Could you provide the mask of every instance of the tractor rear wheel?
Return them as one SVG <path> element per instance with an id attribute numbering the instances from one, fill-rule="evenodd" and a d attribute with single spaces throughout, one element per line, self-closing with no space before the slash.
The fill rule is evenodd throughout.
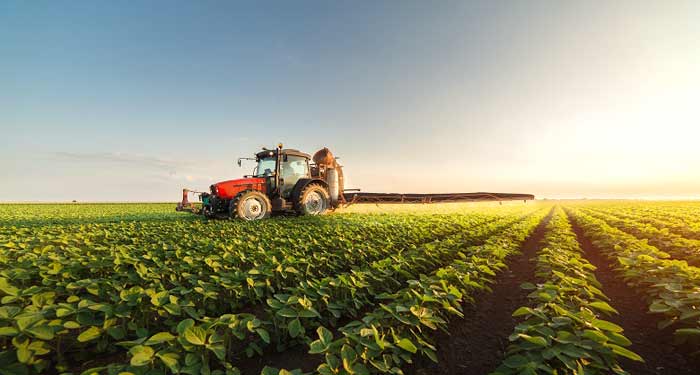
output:
<path id="1" fill-rule="evenodd" d="M 249 221 L 262 219 L 270 217 L 271 211 L 271 203 L 268 197 L 262 192 L 254 190 L 246 190 L 240 193 L 229 203 L 229 216 L 232 218 L 238 218 Z"/>
<path id="2" fill-rule="evenodd" d="M 310 183 L 302 189 L 295 203 L 295 210 L 298 214 L 305 215 L 321 215 L 325 213 L 330 206 L 330 195 L 327 189 L 323 185 L 316 183 Z"/>

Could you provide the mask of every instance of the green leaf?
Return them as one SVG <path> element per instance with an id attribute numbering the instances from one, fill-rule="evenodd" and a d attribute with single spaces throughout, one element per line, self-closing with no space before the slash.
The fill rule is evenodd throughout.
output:
<path id="1" fill-rule="evenodd" d="M 292 338 L 295 338 L 304 333 L 304 329 L 299 319 L 298 318 L 291 321 L 288 326 L 289 333 Z"/>
<path id="2" fill-rule="evenodd" d="M 43 320 L 43 315 L 40 313 L 31 313 L 29 314 L 24 314 L 18 315 L 16 319 L 16 323 L 20 331 L 23 331 L 40 321 Z"/>
<path id="3" fill-rule="evenodd" d="M 252 332 L 256 328 L 260 326 L 261 324 L 260 320 L 256 319 L 254 319 L 247 321 L 246 324 L 247 329 Z"/>
<path id="4" fill-rule="evenodd" d="M 64 317 L 71 314 L 75 312 L 75 311 L 70 309 L 64 308 L 57 308 L 55 312 L 56 313 L 56 317 Z"/>
<path id="5" fill-rule="evenodd" d="M 623 328 L 611 322 L 599 319 L 594 319 L 591 323 L 593 326 L 602 330 L 614 332 L 622 332 Z"/>
<path id="6" fill-rule="evenodd" d="M 7 319 L 14 317 L 21 310 L 19 307 L 15 306 L 1 306 L 0 309 L 0 318 Z"/>
<path id="7" fill-rule="evenodd" d="M 80 334 L 76 339 L 80 342 L 85 342 L 93 340 L 99 338 L 102 332 L 100 328 L 93 326 L 92 326 Z"/>
<path id="8" fill-rule="evenodd" d="M 33 354 L 31 350 L 24 346 L 23 346 L 16 349 L 16 355 L 19 362 L 24 363 L 29 363 L 33 356 Z"/>
<path id="9" fill-rule="evenodd" d="M 314 308 L 310 308 L 308 309 L 302 310 L 298 312 L 299 317 L 307 318 L 320 317 L 320 314 Z"/>
<path id="10" fill-rule="evenodd" d="M 151 361 L 155 353 L 155 352 L 150 346 L 137 345 L 130 349 L 129 351 L 132 356 L 130 363 L 133 366 L 144 366 L 150 364 Z"/>
<path id="11" fill-rule="evenodd" d="M 173 372 L 177 373 L 179 364 L 178 361 L 180 357 L 177 353 L 165 353 L 161 351 L 155 355 Z"/>
<path id="12" fill-rule="evenodd" d="M 190 327 L 194 326 L 194 320 L 189 318 L 180 322 L 177 326 L 177 331 L 179 335 L 183 335 L 186 330 Z"/>
<path id="13" fill-rule="evenodd" d="M 145 345 L 153 345 L 173 340 L 177 337 L 168 332 L 160 332 L 150 337 L 144 344 Z"/>
<path id="14" fill-rule="evenodd" d="M 8 295 L 13 296 L 18 296 L 19 290 L 19 289 L 15 287 L 10 284 L 9 283 L 6 278 L 0 277 L 0 291 L 1 291 Z"/>
<path id="15" fill-rule="evenodd" d="M 531 313 L 532 311 L 532 309 L 528 307 L 520 307 L 512 313 L 512 316 L 515 317 L 532 314 Z"/>
<path id="16" fill-rule="evenodd" d="M 321 326 L 317 328 L 317 333 L 321 342 L 326 346 L 330 344 L 333 340 L 333 335 L 331 331 L 322 326 Z"/>
<path id="17" fill-rule="evenodd" d="M 412 353 L 416 353 L 417 352 L 417 348 L 410 339 L 406 338 L 404 338 L 395 343 L 397 344 L 396 345 L 403 349 Z"/>
<path id="18" fill-rule="evenodd" d="M 561 343 L 566 344 L 574 343 L 578 341 L 578 339 L 575 335 L 570 332 L 565 331 L 561 330 L 563 331 L 558 331 L 555 340 Z"/>
<path id="19" fill-rule="evenodd" d="M 207 345 L 207 349 L 213 352 L 219 360 L 224 360 L 226 356 L 226 350 L 225 346 L 221 343 L 216 343 L 218 344 Z"/>
<path id="20" fill-rule="evenodd" d="M 674 333 L 675 335 L 684 336 L 700 336 L 700 329 L 694 328 L 684 328 L 680 329 L 677 329 Z"/>
<path id="21" fill-rule="evenodd" d="M 270 336 L 267 330 L 266 330 L 262 328 L 257 328 L 255 330 L 263 341 L 269 344 L 270 342 Z"/>
<path id="22" fill-rule="evenodd" d="M 671 310 L 672 308 L 669 306 L 665 304 L 657 302 L 653 302 L 649 307 L 649 311 L 653 313 L 663 313 Z"/>
<path id="23" fill-rule="evenodd" d="M 512 355 L 507 357 L 503 362 L 504 365 L 510 368 L 514 369 L 518 369 L 526 365 L 529 361 L 527 358 L 522 355 L 516 354 L 517 355 Z"/>
<path id="24" fill-rule="evenodd" d="M 193 326 L 186 329 L 184 333 L 184 336 L 187 341 L 192 344 L 202 346 L 206 344 L 206 337 L 207 335 L 205 330 L 200 327 Z"/>
<path id="25" fill-rule="evenodd" d="M 360 363 L 356 363 L 352 365 L 352 374 L 359 375 L 370 375 L 370 373 L 368 369 L 364 364 Z M 287 375 L 292 375 L 288 371 Z M 282 373 L 279 374 L 282 375 Z"/>
<path id="26" fill-rule="evenodd" d="M 690 310 L 692 311 L 687 311 L 681 314 L 679 318 L 681 320 L 693 319 L 699 317 L 700 317 L 700 310 Z"/>
<path id="27" fill-rule="evenodd" d="M 11 337 L 16 336 L 19 332 L 16 328 L 12 327 L 0 327 L 0 336 L 7 336 Z"/>
<path id="28" fill-rule="evenodd" d="M 619 355 L 635 361 L 645 362 L 644 361 L 638 354 L 637 354 L 627 349 L 617 345 L 613 344 L 609 344 L 610 348 L 611 347 L 613 352 Z"/>
<path id="29" fill-rule="evenodd" d="M 633 343 L 631 341 L 621 334 L 614 332 L 606 332 L 606 336 L 610 338 L 612 342 L 618 345 L 625 346 L 629 346 Z"/>
<path id="30" fill-rule="evenodd" d="M 180 314 L 181 316 L 181 310 L 180 306 L 176 304 L 169 303 L 164 305 L 163 304 L 163 309 L 164 309 L 170 314 L 179 316 Z"/>
<path id="31" fill-rule="evenodd" d="M 43 340 L 52 340 L 54 337 L 54 332 L 53 328 L 47 325 L 40 325 L 38 326 L 34 326 L 25 330 L 25 332 L 29 333 L 34 337 Z"/>
<path id="32" fill-rule="evenodd" d="M 522 334 L 518 335 L 528 342 L 539 346 L 546 347 L 548 344 L 546 339 L 540 336 L 533 336 Z"/>
<path id="33" fill-rule="evenodd" d="M 351 346 L 344 344 L 341 348 L 341 357 L 343 366 L 348 372 L 352 373 L 352 364 L 356 361 L 357 357 L 357 353 L 355 351 Z"/>
<path id="34" fill-rule="evenodd" d="M 327 349 L 327 345 L 323 344 L 320 340 L 316 340 L 312 342 L 311 342 L 309 346 L 310 349 L 308 353 L 311 354 L 319 354 L 325 352 Z"/>
<path id="35" fill-rule="evenodd" d="M 63 323 L 64 328 L 69 329 L 77 329 L 81 327 L 82 326 L 78 323 L 74 321 L 67 321 Z"/>
<path id="36" fill-rule="evenodd" d="M 593 341 L 601 344 L 606 343 L 609 339 L 603 332 L 594 330 L 585 330 L 581 337 L 583 337 Z"/>
<path id="37" fill-rule="evenodd" d="M 122 340 L 126 335 L 125 329 L 123 327 L 119 326 L 117 327 L 112 327 L 108 328 L 106 332 L 107 332 L 108 335 L 116 340 Z"/>
<path id="38" fill-rule="evenodd" d="M 607 303 L 602 301 L 597 301 L 595 302 L 589 303 L 589 307 L 590 306 L 599 310 L 616 314 L 618 314 L 618 311 L 612 307 Z"/>
<path id="39" fill-rule="evenodd" d="M 294 318 L 298 317 L 298 315 L 296 311 L 290 308 L 286 307 L 284 309 L 278 310 L 276 314 L 283 317 Z"/>

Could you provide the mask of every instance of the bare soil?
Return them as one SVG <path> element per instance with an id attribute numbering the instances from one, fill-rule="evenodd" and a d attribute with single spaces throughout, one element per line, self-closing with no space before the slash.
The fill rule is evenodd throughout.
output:
<path id="1" fill-rule="evenodd" d="M 523 282 L 530 281 L 535 277 L 535 264 L 532 260 L 536 255 L 545 232 L 545 227 L 551 216 L 551 213 L 540 223 L 528 240 L 524 243 L 520 254 L 509 259 L 508 268 L 499 273 L 491 286 L 493 292 L 483 292 L 475 296 L 475 303 L 464 303 L 464 319 L 454 319 L 448 324 L 448 334 L 441 332 L 435 335 L 438 352 L 438 364 L 424 358 L 418 358 L 413 366 L 405 369 L 406 374 L 413 375 L 442 374 L 449 375 L 464 374 L 485 375 L 496 369 L 504 358 L 505 351 L 509 343 L 508 338 L 517 323 L 511 315 L 517 308 L 528 304 L 527 292 L 519 287 Z"/>
<path id="2" fill-rule="evenodd" d="M 288 348 L 282 352 L 278 352 L 274 349 L 266 351 L 263 356 L 258 356 L 246 359 L 241 359 L 236 365 L 243 375 L 259 375 L 261 371 L 265 366 L 269 366 L 287 370 L 300 369 L 305 372 L 315 372 L 315 369 L 325 360 L 322 356 L 308 354 L 308 349 L 307 345 L 298 345 Z"/>
<path id="3" fill-rule="evenodd" d="M 656 325 L 660 318 L 648 313 L 648 305 L 643 295 L 639 295 L 620 278 L 611 267 L 609 259 L 584 236 L 582 230 L 570 216 L 574 231 L 589 262 L 596 266 L 595 276 L 602 285 L 602 290 L 610 299 L 610 303 L 620 314 L 606 318 L 623 327 L 625 336 L 632 341 L 632 345 L 629 349 L 640 355 L 645 361 L 644 363 L 624 359 L 620 361 L 623 368 L 634 375 L 671 375 L 700 374 L 700 359 L 692 359 L 689 355 L 682 353 L 688 351 L 672 346 L 672 330 L 659 330 Z"/>

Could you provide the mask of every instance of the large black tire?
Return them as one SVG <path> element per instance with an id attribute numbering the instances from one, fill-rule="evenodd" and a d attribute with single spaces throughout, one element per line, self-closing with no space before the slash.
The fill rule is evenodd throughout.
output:
<path id="1" fill-rule="evenodd" d="M 299 193 L 294 203 L 294 207 L 296 212 L 301 215 L 322 215 L 326 213 L 330 207 L 330 195 L 327 189 L 319 183 L 309 183 Z"/>
<path id="2" fill-rule="evenodd" d="M 229 217 L 233 219 L 237 218 L 250 221 L 264 219 L 270 217 L 272 209 L 271 203 L 268 197 L 262 192 L 255 190 L 246 190 L 241 192 L 233 199 L 229 202 Z"/>

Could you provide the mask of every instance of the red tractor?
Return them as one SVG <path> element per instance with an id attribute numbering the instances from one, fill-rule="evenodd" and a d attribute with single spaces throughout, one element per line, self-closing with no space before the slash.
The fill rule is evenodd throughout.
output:
<path id="1" fill-rule="evenodd" d="M 331 152 L 326 148 L 317 151 L 312 158 L 307 154 L 294 149 L 284 149 L 281 143 L 276 149 L 264 149 L 256 154 L 254 158 L 238 158 L 238 166 L 244 160 L 254 160 L 257 164 L 252 175 L 239 179 L 225 181 L 210 185 L 210 192 L 198 192 L 183 188 L 182 200 L 177 206 L 176 211 L 187 211 L 200 214 L 213 218 L 238 218 L 246 220 L 256 220 L 269 217 L 273 212 L 295 212 L 301 215 L 320 215 L 340 206 L 360 203 L 385 204 L 466 202 L 475 201 L 534 200 L 534 196 L 530 194 L 477 192 L 473 193 L 408 194 L 404 193 L 371 193 L 361 192 L 357 189 L 344 190 L 343 170 Z M 189 202 L 188 197 L 190 193 L 197 194 L 202 203 L 200 208 Z"/>
<path id="2" fill-rule="evenodd" d="M 247 220 L 256 220 L 269 217 L 272 212 L 294 212 L 304 215 L 319 215 L 335 208 L 344 201 L 342 194 L 343 189 L 342 168 L 327 148 L 318 151 L 314 156 L 314 163 L 310 163 L 311 157 L 307 154 L 294 149 L 284 149 L 280 143 L 276 149 L 264 149 L 256 154 L 254 158 L 238 158 L 238 166 L 244 160 L 254 160 L 257 164 L 252 174 L 243 178 L 219 182 L 210 186 L 210 192 L 197 192 L 183 189 L 183 200 L 177 207 L 177 211 L 189 211 L 202 214 L 208 217 L 229 218 L 239 218 Z M 197 208 L 187 200 L 188 193 L 197 193 L 202 203 L 201 208 Z"/>

